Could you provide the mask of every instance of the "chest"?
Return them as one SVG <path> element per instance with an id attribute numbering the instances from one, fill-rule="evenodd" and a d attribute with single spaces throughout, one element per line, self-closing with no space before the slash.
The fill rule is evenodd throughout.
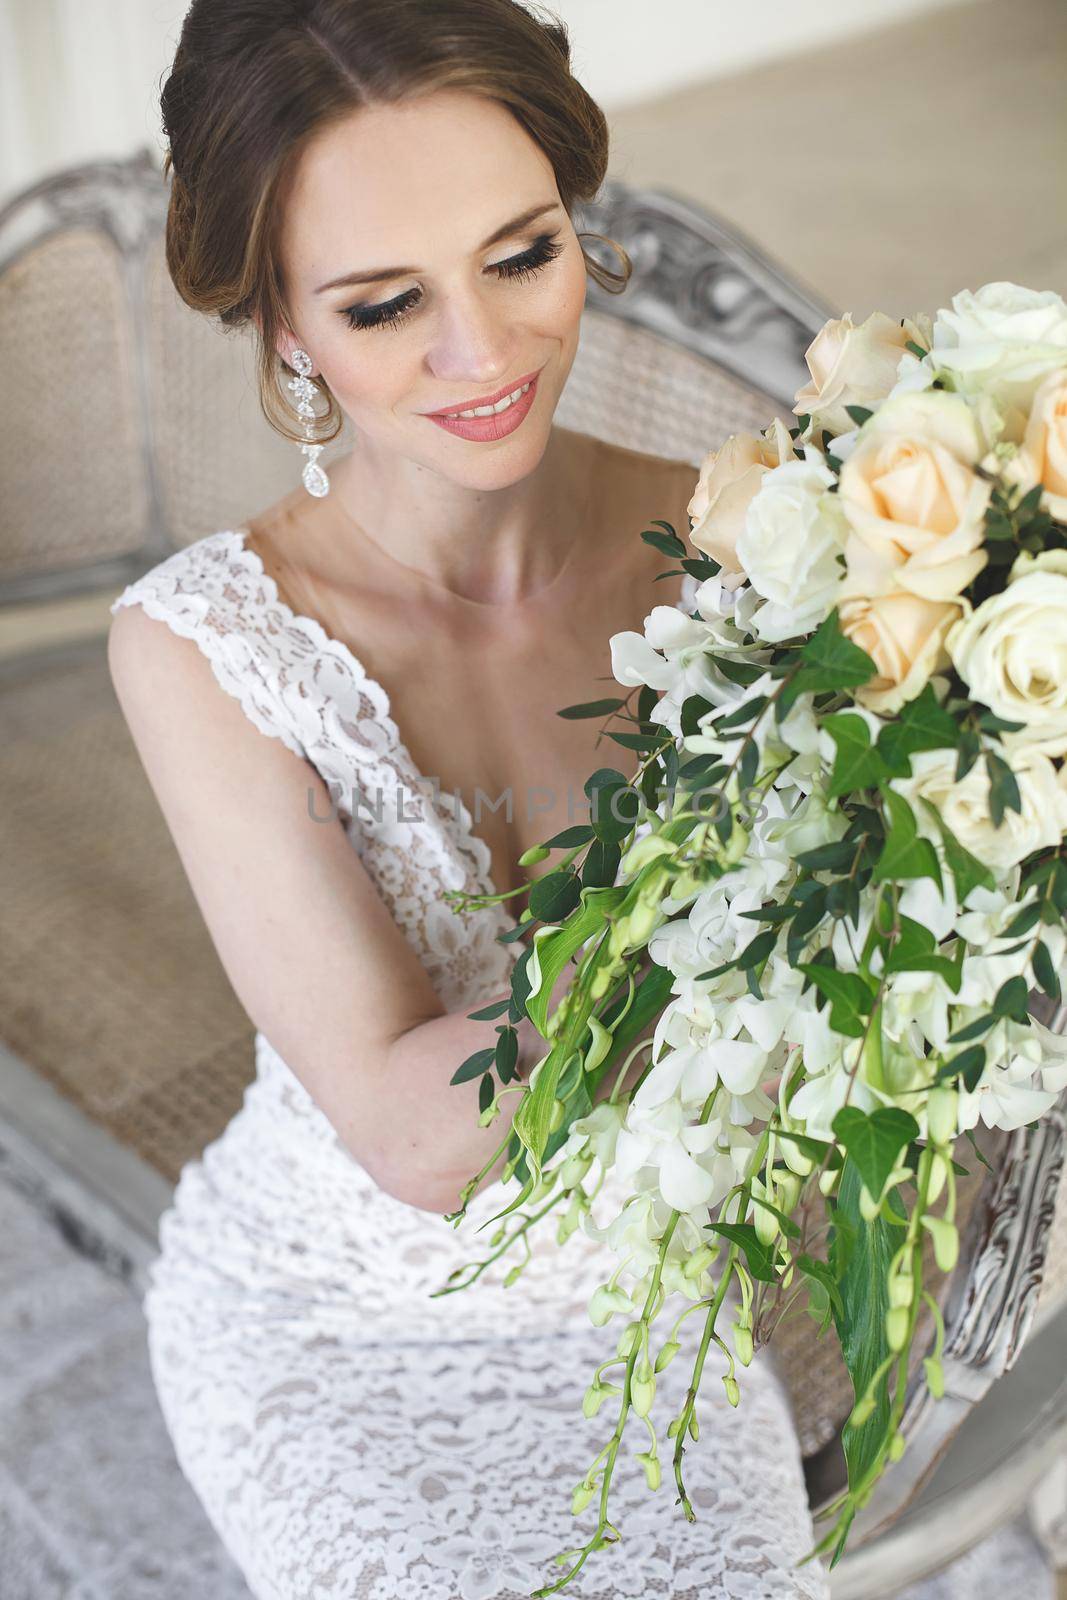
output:
<path id="1" fill-rule="evenodd" d="M 462 798 L 470 814 L 473 832 L 488 848 L 492 883 L 498 893 L 525 887 L 529 877 L 517 860 L 528 848 L 589 817 L 585 783 L 596 768 L 610 766 L 630 775 L 639 757 L 609 738 L 605 729 L 633 731 L 621 717 L 563 718 L 557 714 L 562 707 L 602 699 L 628 699 L 629 710 L 635 714 L 638 690 L 628 690 L 611 675 L 611 634 L 629 629 L 640 632 L 650 607 L 677 600 L 678 579 L 653 580 L 669 563 L 652 551 L 625 580 L 603 585 L 504 625 L 439 612 L 409 615 L 406 627 L 384 612 L 361 622 L 359 655 L 369 674 L 385 687 L 400 737 L 420 778 Z M 516 894 L 507 905 L 517 916 L 526 902 Z M 551 862 L 531 870 L 532 876 L 544 871 Z"/>

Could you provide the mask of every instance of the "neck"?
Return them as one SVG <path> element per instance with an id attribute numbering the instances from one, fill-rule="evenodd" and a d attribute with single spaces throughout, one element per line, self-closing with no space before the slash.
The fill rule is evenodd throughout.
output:
<path id="1" fill-rule="evenodd" d="M 370 542 L 385 560 L 407 569 L 413 578 L 458 600 L 499 609 L 520 604 L 553 587 L 589 536 L 595 486 L 585 437 L 553 427 L 540 461 L 523 479 L 494 490 L 460 484 L 411 459 L 385 458 L 364 440 L 346 457 L 330 465 L 331 500 L 337 519 L 333 538 L 352 547 L 353 567 Z"/>

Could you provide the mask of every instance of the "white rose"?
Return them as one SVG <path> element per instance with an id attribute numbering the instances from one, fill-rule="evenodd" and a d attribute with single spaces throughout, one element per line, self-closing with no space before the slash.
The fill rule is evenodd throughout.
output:
<path id="1" fill-rule="evenodd" d="M 1053 762 L 1040 751 L 1023 749 L 1004 753 L 1019 785 L 1022 812 L 1007 810 L 998 828 L 994 826 L 989 808 L 989 782 L 985 761 L 980 759 L 960 782 L 955 781 L 956 752 L 950 749 L 920 752 L 911 756 L 911 777 L 891 780 L 892 787 L 910 801 L 921 833 L 937 838 L 935 827 L 919 801 L 924 798 L 933 804 L 956 839 L 999 877 L 1039 849 L 1058 845 L 1067 829 L 1067 790 L 1059 783 Z"/>
<path id="2" fill-rule="evenodd" d="M 990 597 L 951 627 L 945 641 L 949 656 L 974 697 L 1004 719 L 1025 725 L 1018 733 L 1004 735 L 1008 746 L 1033 746 L 1052 756 L 1067 755 L 1067 550 L 1047 550 L 1034 557 L 1024 554 L 1016 560 L 1008 587 Z"/>
<path id="3" fill-rule="evenodd" d="M 767 472 L 747 511 L 744 526 L 737 540 L 737 556 L 752 586 L 766 603 L 752 615 L 751 626 L 760 637 L 772 643 L 812 631 L 832 610 L 843 575 L 841 557 L 845 527 L 835 497 L 827 493 L 835 478 L 823 461 L 811 454 L 809 459 L 789 462 Z"/>
<path id="4" fill-rule="evenodd" d="M 1059 294 L 1051 290 L 1035 291 L 1007 282 L 993 282 L 973 293 L 967 289 L 954 296 L 951 308 L 940 310 L 935 317 L 930 361 L 940 370 L 950 371 L 959 393 L 991 395 L 1005 410 L 1005 436 L 1019 443 L 1036 389 L 1050 371 L 1067 365 L 1067 305 Z"/>

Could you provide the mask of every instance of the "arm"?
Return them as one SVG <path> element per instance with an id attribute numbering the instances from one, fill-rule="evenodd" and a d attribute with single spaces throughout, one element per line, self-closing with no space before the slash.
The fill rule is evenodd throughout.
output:
<path id="1" fill-rule="evenodd" d="M 108 641 L 109 666 L 117 697 L 223 968 L 253 1025 L 267 1037 L 327 1116 L 347 1149 L 383 1189 L 409 1204 L 426 1210 L 453 1210 L 461 1184 L 482 1166 L 505 1134 L 519 1095 L 505 1096 L 502 1114 L 488 1129 L 478 1128 L 478 1082 L 453 1087 L 448 1081 L 465 1056 L 496 1043 L 496 1023 L 447 1014 L 424 968 L 400 930 L 332 810 L 330 794 L 316 770 L 282 743 L 255 728 L 234 698 L 221 688 L 196 644 L 134 606 L 114 615 Z"/>

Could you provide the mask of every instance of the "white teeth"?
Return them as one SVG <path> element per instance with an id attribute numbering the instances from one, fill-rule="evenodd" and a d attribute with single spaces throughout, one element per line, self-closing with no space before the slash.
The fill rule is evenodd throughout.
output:
<path id="1" fill-rule="evenodd" d="M 514 403 L 531 388 L 529 382 L 492 406 L 487 406 L 455 413 L 444 413 L 448 418 L 470 418 L 487 416 L 500 413 Z"/>

